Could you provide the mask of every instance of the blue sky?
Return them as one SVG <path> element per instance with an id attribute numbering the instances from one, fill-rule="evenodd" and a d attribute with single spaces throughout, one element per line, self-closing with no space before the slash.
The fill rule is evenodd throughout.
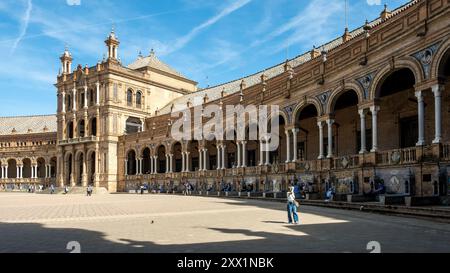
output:
<path id="1" fill-rule="evenodd" d="M 200 87 L 219 84 L 253 73 L 284 61 L 287 57 L 292 58 L 343 34 L 345 26 L 345 0 L 144 0 L 0 0 L 0 116 L 51 114 L 56 112 L 56 90 L 53 85 L 60 67 L 59 58 L 67 43 L 74 59 L 74 64 L 93 65 L 106 53 L 104 41 L 113 24 L 121 43 L 119 55 L 124 64 L 129 64 L 137 57 L 139 50 L 146 56 L 153 47 L 159 58 L 190 78 L 199 82 Z M 348 0 L 348 23 L 350 30 L 361 26 L 366 18 L 372 20 L 379 16 L 384 4 L 392 9 L 404 4 L 409 0 Z"/>

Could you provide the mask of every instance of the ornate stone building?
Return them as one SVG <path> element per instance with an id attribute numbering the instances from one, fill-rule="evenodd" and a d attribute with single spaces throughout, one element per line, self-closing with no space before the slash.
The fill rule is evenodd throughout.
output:
<path id="1" fill-rule="evenodd" d="M 110 191 L 126 191 L 142 184 L 168 191 L 189 180 L 199 190 L 219 190 L 229 184 L 233 190 L 251 189 L 255 193 L 284 191 L 290 183 L 306 184 L 311 192 L 321 193 L 333 186 L 339 194 L 361 195 L 376 188 L 378 183 L 383 182 L 388 194 L 421 196 L 448 195 L 450 171 L 450 56 L 450 0 L 414 0 L 392 11 L 385 8 L 379 18 L 353 31 L 345 30 L 343 36 L 297 57 L 253 75 L 211 88 L 197 90 L 196 84 L 157 59 L 154 53 L 146 57 L 141 56 L 131 65 L 123 66 L 118 58 L 119 41 L 113 33 L 107 38 L 108 58 L 93 67 L 80 67 L 71 72 L 72 57 L 67 50 L 61 58 L 62 70 L 56 85 L 58 92 L 58 111 L 53 124 L 44 133 L 42 128 L 25 128 L 11 135 L 11 129 L 2 130 L 0 153 L 3 177 L 0 183 L 32 182 L 38 179 L 24 180 L 13 171 L 28 158 L 41 176 L 43 165 L 48 166 L 45 181 L 54 181 L 59 185 L 84 185 L 91 183 L 98 187 L 105 187 Z M 178 114 L 210 105 L 278 105 L 281 111 L 277 118 L 281 127 L 275 134 L 281 144 L 276 151 L 268 152 L 261 149 L 266 142 L 255 140 L 240 141 L 226 140 L 173 140 L 170 133 Z M 25 147 L 18 146 L 27 139 L 33 144 Z M 40 146 L 34 144 L 44 137 L 47 141 Z M 209 119 L 202 116 L 202 122 L 207 123 Z M 41 151 L 44 156 L 38 165 Z M 243 126 L 251 126 L 248 121 Z"/>

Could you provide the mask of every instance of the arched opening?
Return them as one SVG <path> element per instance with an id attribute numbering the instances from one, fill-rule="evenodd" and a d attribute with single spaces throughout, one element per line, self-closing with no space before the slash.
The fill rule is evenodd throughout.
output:
<path id="1" fill-rule="evenodd" d="M 162 145 L 157 148 L 157 164 L 158 164 L 157 168 L 157 172 L 160 173 L 165 173 L 167 169 L 166 162 L 166 150 L 164 145 Z"/>
<path id="2" fill-rule="evenodd" d="M 361 132 L 359 131 L 360 127 L 360 120 L 358 112 L 358 103 L 359 101 L 357 92 L 351 89 L 343 91 L 336 99 L 335 97 L 334 108 L 331 109 L 334 113 L 334 119 L 335 121 L 332 128 L 333 137 L 332 141 L 333 145 L 332 150 L 334 155 L 339 156 L 357 154 L 361 149 Z M 324 141 L 324 151 L 328 151 L 328 133 L 326 133 Z M 366 148 L 369 138 L 371 139 L 370 130 L 366 130 Z"/>
<path id="3" fill-rule="evenodd" d="M 72 100 L 71 95 L 67 95 L 66 100 L 66 111 L 70 111 L 72 108 Z"/>
<path id="4" fill-rule="evenodd" d="M 22 162 L 23 164 L 22 173 L 22 177 L 25 178 L 31 178 L 32 176 L 31 164 L 31 160 L 28 158 L 24 158 Z"/>
<path id="5" fill-rule="evenodd" d="M 276 164 L 285 163 L 286 159 L 286 141 L 285 128 L 286 122 L 283 116 L 279 115 L 278 117 L 274 117 L 274 118 L 278 118 L 278 130 L 274 131 L 270 131 L 271 138 L 274 138 L 272 139 L 278 138 L 278 148 L 273 151 L 270 151 L 269 156 L 269 163 L 272 164 Z M 272 127 L 273 126 L 269 126 L 268 128 Z M 274 129 L 273 127 L 271 130 Z"/>
<path id="6" fill-rule="evenodd" d="M 90 124 L 91 128 L 90 129 L 91 136 L 97 136 L 97 118 L 92 118 Z"/>
<path id="7" fill-rule="evenodd" d="M 17 178 L 18 175 L 17 170 L 17 163 L 15 159 L 10 159 L 8 160 L 8 164 L 7 177 L 10 178 Z"/>
<path id="8" fill-rule="evenodd" d="M 182 171 L 182 147 L 181 143 L 178 142 L 174 144 L 173 149 L 173 153 L 174 167 L 173 171 L 177 173 Z"/>
<path id="9" fill-rule="evenodd" d="M 80 152 L 77 157 L 76 160 L 76 184 L 77 186 L 81 186 L 83 183 L 83 175 L 85 175 L 84 164 L 84 153 Z"/>
<path id="10" fill-rule="evenodd" d="M 81 92 L 79 96 L 80 107 L 78 108 L 80 108 L 84 107 L 85 103 L 85 93 L 83 92 Z"/>
<path id="11" fill-rule="evenodd" d="M 94 105 L 95 97 L 94 93 L 95 95 L 95 93 L 93 89 L 90 89 L 89 92 L 89 105 L 92 106 Z"/>
<path id="12" fill-rule="evenodd" d="M 136 96 L 136 106 L 137 108 L 141 108 L 142 102 L 142 93 L 139 91 L 137 91 Z"/>
<path id="13" fill-rule="evenodd" d="M 127 174 L 130 175 L 136 175 L 137 171 L 136 164 L 137 166 L 136 158 L 136 154 L 134 150 L 130 150 L 127 155 Z"/>
<path id="14" fill-rule="evenodd" d="M 52 159 L 51 157 L 50 164 L 50 177 L 52 178 L 56 178 L 57 163 L 57 159 L 58 158 L 54 157 Z"/>
<path id="15" fill-rule="evenodd" d="M 126 134 L 130 134 L 140 132 L 142 131 L 142 123 L 140 119 L 136 117 L 129 117 L 126 121 Z"/>
<path id="16" fill-rule="evenodd" d="M 71 120 L 67 125 L 67 137 L 68 139 L 72 139 L 74 135 L 74 128 L 73 123 Z"/>
<path id="17" fill-rule="evenodd" d="M 301 109 L 297 114 L 296 119 L 296 128 L 298 128 L 297 137 L 297 156 L 300 161 L 312 160 L 318 158 L 319 154 L 319 133 L 317 125 L 317 121 L 318 113 L 316 106 L 312 104 L 308 104 Z"/>
<path id="18" fill-rule="evenodd" d="M 441 95 L 441 101 L 442 99 L 441 106 L 441 116 L 442 114 L 441 120 L 446 121 L 450 119 L 450 91 L 449 93 L 450 87 L 450 49 L 448 49 L 442 58 L 440 63 L 438 73 L 439 71 L 439 78 L 440 82 L 444 85 L 444 90 Z M 445 126 L 445 122 L 444 122 L 441 129 L 442 131 L 442 141 L 446 143 L 450 141 L 450 126 Z"/>
<path id="19" fill-rule="evenodd" d="M 95 181 L 96 167 L 96 153 L 97 152 L 93 151 L 89 154 L 88 161 L 88 167 L 87 165 L 88 171 L 88 183 L 91 185 L 93 185 Z"/>
<path id="20" fill-rule="evenodd" d="M 128 89 L 127 92 L 127 104 L 128 106 L 132 106 L 133 104 L 133 91 L 130 89 Z"/>
<path id="21" fill-rule="evenodd" d="M 226 147 L 225 149 L 226 153 L 225 157 L 226 159 L 225 164 L 226 168 L 230 169 L 235 167 L 236 165 L 237 167 L 237 146 L 235 141 L 231 141 L 231 140 L 226 142 Z"/>
<path id="22" fill-rule="evenodd" d="M 78 126 L 78 136 L 81 137 L 85 137 L 85 122 L 84 120 L 80 120 Z"/>
<path id="23" fill-rule="evenodd" d="M 45 178 L 46 176 L 46 164 L 45 159 L 41 157 L 37 159 L 37 177 L 40 178 Z"/>
<path id="24" fill-rule="evenodd" d="M 253 167 L 258 165 L 258 161 L 259 157 L 258 153 L 259 149 L 259 143 L 256 139 L 252 139 L 255 135 L 257 138 L 259 128 L 260 127 L 251 125 L 246 128 L 246 136 L 245 138 L 247 142 L 246 145 L 246 150 L 242 152 L 245 153 L 245 166 L 249 167 Z M 250 132 L 250 128 L 252 130 L 256 130 L 256 132 Z"/>
<path id="25" fill-rule="evenodd" d="M 189 147 L 190 154 L 189 156 L 190 160 L 189 165 L 189 170 L 192 171 L 198 171 L 200 167 L 199 164 L 199 144 L 197 140 L 192 140 L 194 141 L 190 142 Z"/>
<path id="26" fill-rule="evenodd" d="M 418 129 L 417 100 L 414 87 L 415 83 L 415 77 L 412 71 L 407 68 L 402 68 L 388 74 L 378 85 L 376 96 L 379 100 L 380 110 L 378 114 L 378 126 L 379 130 L 378 139 L 378 147 L 385 150 L 410 147 L 415 147 L 418 139 Z M 433 105 L 432 96 L 425 96 L 425 105 Z M 433 115 L 433 109 L 425 106 L 426 110 L 425 115 Z M 380 132 L 389 132 L 389 134 L 384 134 Z M 434 128 L 429 128 L 432 133 Z M 430 122 L 428 125 L 431 126 Z"/>
<path id="27" fill-rule="evenodd" d="M 441 79 L 447 82 L 450 80 L 450 49 L 446 51 L 446 52 L 442 58 L 441 63 L 440 61 L 439 67 L 438 74 Z"/>
<path id="28" fill-rule="evenodd" d="M 206 169 L 209 170 L 213 170 L 217 169 L 217 145 L 216 139 L 212 141 L 206 141 L 206 146 L 205 148 L 207 149 L 206 156 Z"/>
<path id="29" fill-rule="evenodd" d="M 65 164 L 65 185 L 70 185 L 73 175 L 73 157 L 71 153 L 70 153 L 66 155 Z"/>
<path id="30" fill-rule="evenodd" d="M 144 149 L 142 155 L 143 160 L 142 163 L 142 173 L 145 174 L 150 174 L 151 159 L 150 158 L 151 154 L 150 147 L 149 149 L 148 147 Z"/>

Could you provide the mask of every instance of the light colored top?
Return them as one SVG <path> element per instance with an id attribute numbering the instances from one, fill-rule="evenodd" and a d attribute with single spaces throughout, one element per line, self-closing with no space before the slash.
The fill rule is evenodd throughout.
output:
<path id="1" fill-rule="evenodd" d="M 292 192 L 288 192 L 287 197 L 288 202 L 292 202 L 292 204 L 295 200 L 295 196 Z"/>

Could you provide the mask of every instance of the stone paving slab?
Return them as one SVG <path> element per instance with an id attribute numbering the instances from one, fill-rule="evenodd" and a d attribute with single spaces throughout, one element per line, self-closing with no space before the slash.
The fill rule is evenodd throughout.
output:
<path id="1" fill-rule="evenodd" d="M 59 195 L 9 194 L 0 194 L 0 252 L 70 252 L 66 248 L 68 241 L 76 241 L 80 243 L 82 252 L 130 252 L 163 253 L 212 252 L 217 253 L 280 252 L 284 253 L 301 252 L 369 252 L 365 249 L 369 241 L 380 241 L 382 252 L 450 252 L 450 225 L 424 220 L 318 207 L 301 206 L 300 225 L 288 225 L 285 204 L 281 203 L 239 199 L 227 199 L 208 197 L 191 197 L 172 195 L 98 195 L 90 197 L 79 195 Z"/>

